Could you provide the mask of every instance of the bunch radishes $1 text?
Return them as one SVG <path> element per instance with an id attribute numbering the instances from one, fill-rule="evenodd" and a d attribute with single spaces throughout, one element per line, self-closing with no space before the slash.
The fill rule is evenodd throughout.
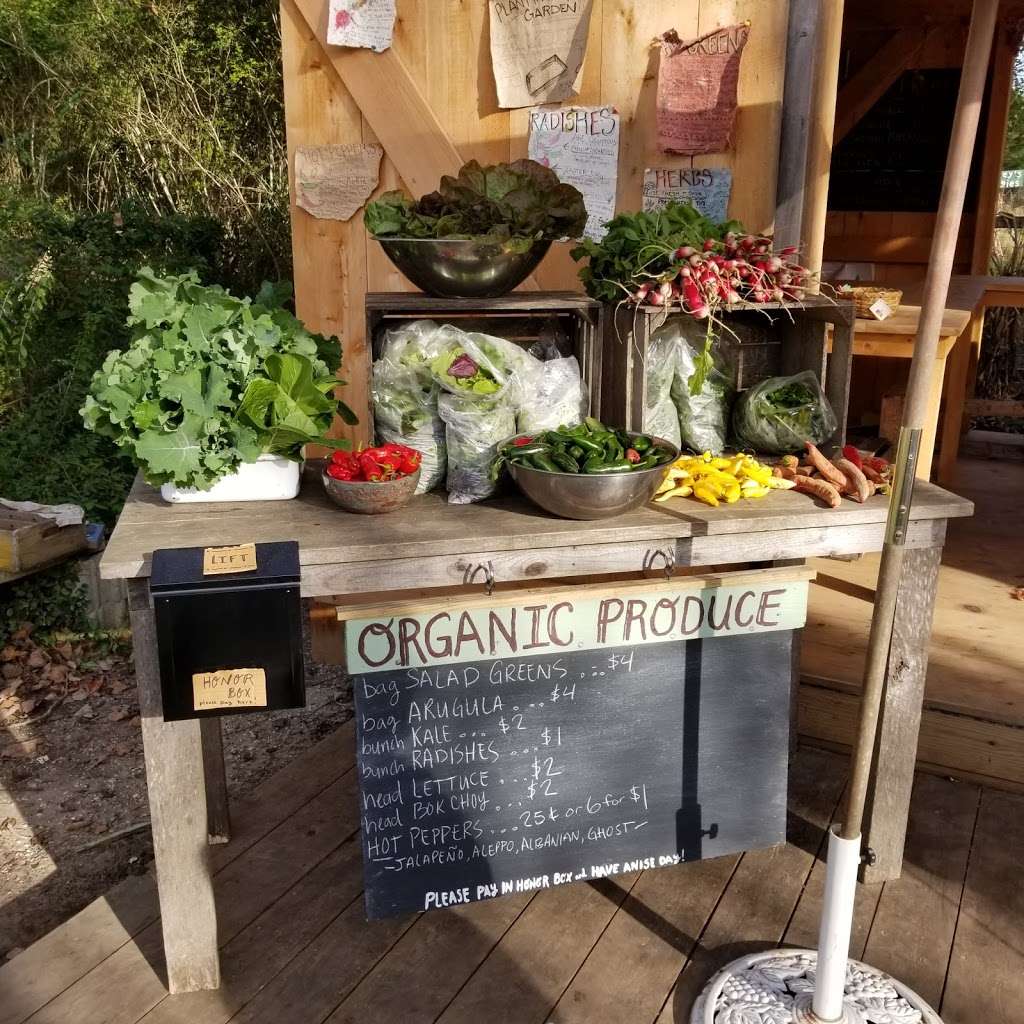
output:
<path id="1" fill-rule="evenodd" d="M 796 246 L 774 251 L 771 237 L 748 234 L 738 221 L 715 223 L 688 204 L 670 202 L 662 210 L 620 214 L 607 223 L 607 233 L 600 242 L 585 239 L 571 251 L 575 260 L 589 259 L 579 274 L 589 295 L 602 300 L 676 308 L 699 319 L 714 319 L 716 309 L 744 300 L 755 303 L 798 301 L 803 298 L 810 271 L 796 262 Z"/>

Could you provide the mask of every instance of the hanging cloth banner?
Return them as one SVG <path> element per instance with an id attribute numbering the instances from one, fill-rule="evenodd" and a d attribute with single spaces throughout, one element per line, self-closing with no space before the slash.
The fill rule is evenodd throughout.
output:
<path id="1" fill-rule="evenodd" d="M 330 0 L 327 33 L 327 42 L 332 45 L 372 49 L 376 52 L 381 52 L 391 47 L 396 10 L 396 0 Z"/>
<path id="2" fill-rule="evenodd" d="M 577 93 L 585 53 L 591 12 L 591 0 L 551 3 L 536 3 L 531 0 L 490 0 L 490 35 L 491 57 L 499 108 L 516 108 L 564 100 Z"/>
<path id="3" fill-rule="evenodd" d="M 687 155 L 722 152 L 728 148 L 734 123 L 737 104 L 737 86 L 742 53 L 749 34 L 749 23 L 715 30 L 690 42 L 681 41 L 674 29 L 661 36 L 661 56 L 657 94 L 657 125 L 659 146 L 662 151 Z"/>
<path id="4" fill-rule="evenodd" d="M 619 143 L 619 114 L 612 106 L 596 107 L 544 107 L 530 112 L 529 157 L 555 171 L 561 181 L 575 186 L 583 195 L 588 217 L 584 235 L 598 241 L 605 235 L 604 223 L 614 217 Z"/>

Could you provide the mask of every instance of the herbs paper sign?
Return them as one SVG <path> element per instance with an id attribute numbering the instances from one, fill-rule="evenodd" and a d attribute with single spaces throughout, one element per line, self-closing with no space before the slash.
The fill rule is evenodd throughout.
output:
<path id="1" fill-rule="evenodd" d="M 619 146 L 619 114 L 612 106 L 595 107 L 543 107 L 530 112 L 529 157 L 553 169 L 561 180 L 578 188 L 583 195 L 588 217 L 584 235 L 598 241 L 605 235 L 604 223 L 614 217 Z"/>
<path id="2" fill-rule="evenodd" d="M 559 2 L 539 2 L 535 0 L 490 0 L 490 36 L 491 56 L 499 106 L 503 108 L 522 107 L 567 99 L 577 92 L 585 53 L 591 13 L 591 0 L 563 0 Z"/>

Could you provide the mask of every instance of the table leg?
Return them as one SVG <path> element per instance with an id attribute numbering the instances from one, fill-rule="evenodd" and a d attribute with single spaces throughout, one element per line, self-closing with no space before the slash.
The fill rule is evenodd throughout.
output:
<path id="1" fill-rule="evenodd" d="M 875 863 L 864 867 L 862 875 L 864 882 L 877 882 L 898 877 L 901 872 L 907 820 L 916 759 L 933 614 L 942 547 L 905 550 L 887 672 L 886 687 L 877 734 L 874 769 L 864 832 L 866 846 L 875 853 Z"/>
<path id="2" fill-rule="evenodd" d="M 937 481 L 941 486 L 949 487 L 952 481 L 962 433 L 964 408 L 970 383 L 969 378 L 973 352 L 980 343 L 984 322 L 984 312 L 980 310 L 975 312 L 969 325 L 958 339 L 949 356 L 945 375 L 944 398 L 945 402 L 940 433 L 940 451 Z"/>
<path id="3" fill-rule="evenodd" d="M 937 435 L 939 414 L 942 398 L 946 364 L 946 358 L 938 358 L 935 362 L 924 422 L 918 467 L 916 475 L 918 479 L 929 480 Z"/>
<path id="4" fill-rule="evenodd" d="M 199 721 L 163 722 L 155 623 L 146 581 L 136 580 L 129 582 L 129 600 L 149 802 L 169 991 L 173 993 L 218 988 L 220 981 L 216 918 L 207 841 L 207 821 L 200 726 Z"/>
<path id="5" fill-rule="evenodd" d="M 230 841 L 231 833 L 230 812 L 223 749 L 222 722 L 221 718 L 205 718 L 200 720 L 200 727 L 205 784 L 208 840 L 210 844 L 223 844 Z"/>

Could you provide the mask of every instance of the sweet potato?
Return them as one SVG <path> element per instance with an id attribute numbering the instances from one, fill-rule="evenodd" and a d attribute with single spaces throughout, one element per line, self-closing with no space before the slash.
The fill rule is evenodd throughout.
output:
<path id="1" fill-rule="evenodd" d="M 846 478 L 846 482 L 841 490 L 855 501 L 862 504 L 872 493 L 872 489 L 864 473 L 849 459 L 841 457 L 835 459 L 833 464 Z"/>
<path id="2" fill-rule="evenodd" d="M 795 491 L 809 494 L 823 501 L 831 508 L 838 508 L 841 503 L 841 497 L 837 488 L 827 481 L 798 474 L 795 479 Z"/>
<path id="3" fill-rule="evenodd" d="M 793 480 L 796 475 L 795 469 L 789 466 L 777 466 L 774 471 L 774 475 L 789 480 Z"/>
<path id="4" fill-rule="evenodd" d="M 862 471 L 867 480 L 875 484 L 880 484 L 884 483 L 882 475 L 874 468 L 866 464 L 862 465 Z"/>
<path id="5" fill-rule="evenodd" d="M 809 465 L 798 465 L 794 471 L 798 475 L 813 476 L 815 471 L 814 467 Z"/>
<path id="6" fill-rule="evenodd" d="M 812 442 L 806 442 L 807 453 L 810 464 L 820 473 L 822 477 L 836 488 L 843 488 L 846 484 L 846 475 L 829 461 Z"/>

